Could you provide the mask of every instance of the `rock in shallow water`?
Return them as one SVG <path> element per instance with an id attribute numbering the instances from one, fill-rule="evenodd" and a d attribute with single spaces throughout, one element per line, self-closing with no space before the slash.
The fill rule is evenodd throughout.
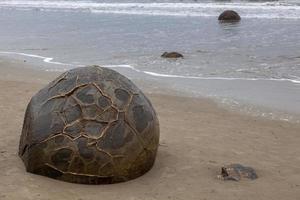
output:
<path id="1" fill-rule="evenodd" d="M 183 55 L 177 52 L 164 52 L 161 56 L 161 57 L 166 58 L 183 58 Z"/>
<path id="2" fill-rule="evenodd" d="M 258 177 L 254 169 L 253 168 L 244 166 L 240 164 L 232 164 L 222 167 L 220 177 L 225 180 L 228 180 L 239 181 L 244 178 L 250 179 L 253 180 L 258 178 Z"/>
<path id="3" fill-rule="evenodd" d="M 218 20 L 222 22 L 233 22 L 240 21 L 241 19 L 241 18 L 238 13 L 232 10 L 227 10 L 225 11 L 221 14 L 219 15 Z"/>
<path id="4" fill-rule="evenodd" d="M 113 70 L 96 66 L 71 69 L 60 76 L 33 96 L 27 108 L 19 148 L 19 155 L 22 159 L 28 172 L 46 176 L 65 181 L 77 183 L 92 184 L 115 183 L 129 180 L 138 177 L 150 170 L 154 163 L 159 141 L 159 123 L 155 112 L 149 100 L 130 80 Z"/>

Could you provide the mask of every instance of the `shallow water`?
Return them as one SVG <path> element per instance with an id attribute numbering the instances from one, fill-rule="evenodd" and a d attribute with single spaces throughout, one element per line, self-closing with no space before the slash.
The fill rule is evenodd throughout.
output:
<path id="1" fill-rule="evenodd" d="M 91 64 L 96 64 L 113 67 L 125 74 L 134 78 L 147 79 L 182 92 L 192 95 L 212 96 L 231 105 L 256 105 L 292 115 L 300 113 L 300 5 L 295 1 L 256 2 L 242 1 L 225 2 L 213 1 L 184 2 L 178 3 L 165 1 L 155 2 L 151 1 L 124 3 L 97 1 L 0 1 L 0 33 L 1 55 L 25 60 L 39 65 L 41 69 L 62 71 L 73 67 Z M 225 9 L 234 9 L 242 15 L 242 21 L 234 24 L 220 24 L 216 19 L 219 13 Z M 184 54 L 185 58 L 173 61 L 159 58 L 164 51 L 178 51 Z"/>

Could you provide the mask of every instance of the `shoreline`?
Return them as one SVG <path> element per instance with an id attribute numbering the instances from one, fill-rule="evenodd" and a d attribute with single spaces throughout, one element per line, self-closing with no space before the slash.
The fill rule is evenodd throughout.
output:
<path id="1" fill-rule="evenodd" d="M 209 78 L 201 77 L 189 77 L 173 75 L 165 75 L 140 70 L 130 65 L 99 65 L 114 69 L 133 80 L 137 85 L 152 93 L 164 94 L 167 91 L 177 96 L 196 98 L 203 98 L 208 99 L 216 103 L 225 109 L 242 114 L 274 120 L 289 121 L 295 123 L 300 123 L 300 111 L 297 105 L 289 105 L 290 102 L 283 100 L 269 102 L 263 99 L 267 97 L 269 99 L 276 98 L 287 95 L 293 95 L 294 102 L 297 97 L 297 93 L 292 94 L 291 91 L 297 90 L 300 85 L 299 80 L 283 79 L 257 79 L 229 78 L 213 77 Z M 35 81 L 45 82 L 46 83 L 53 79 L 65 71 L 72 68 L 71 66 L 80 67 L 85 66 L 81 64 L 75 64 L 77 65 L 63 63 L 56 61 L 52 61 L 54 58 L 31 54 L 13 52 L 9 52 L 7 55 L 14 54 L 23 56 L 29 59 L 12 58 L 0 51 L 0 60 L 2 63 L 2 69 L 6 75 L 13 74 L 12 78 L 17 77 L 24 81 L 32 81 L 30 80 L 24 80 L 31 75 L 36 76 L 42 76 Z M 270 95 L 273 91 L 267 96 L 249 100 L 244 98 L 236 99 L 236 96 L 228 97 L 219 95 L 211 95 L 208 89 L 212 83 L 214 86 L 209 89 L 220 90 L 218 87 L 222 88 L 223 84 L 228 88 L 237 86 L 235 85 L 241 85 L 243 86 L 236 91 L 242 96 L 248 94 L 241 91 L 253 87 L 259 88 L 264 85 L 269 85 L 261 91 L 258 90 L 251 95 L 253 96 L 263 92 L 267 92 L 268 88 L 281 87 L 283 89 L 287 87 L 293 87 L 287 94 L 277 95 Z M 195 85 L 194 87 L 203 88 L 193 93 L 193 87 L 189 89 L 184 88 L 180 88 L 180 83 L 183 83 L 190 80 L 190 85 Z M 57 70 L 59 68 L 50 69 L 52 65 L 62 66 L 60 65 L 69 66 L 66 68 L 61 68 Z M 40 65 L 35 59 L 41 60 L 43 62 Z M 9 68 L 3 67 L 6 63 L 11 66 Z M 175 86 L 171 85 L 174 80 L 178 84 Z"/>
<path id="2" fill-rule="evenodd" d="M 299 138 L 300 124 L 253 117 L 224 109 L 209 99 L 178 96 L 170 90 L 166 90 L 161 93 L 153 93 L 147 84 L 139 84 L 150 99 L 158 115 L 160 123 L 160 146 L 154 167 L 143 176 L 128 182 L 110 185 L 84 185 L 67 183 L 27 173 L 21 160 L 17 155 L 18 143 L 22 127 L 23 119 L 26 107 L 32 95 L 57 76 L 57 73 L 46 73 L 42 71 L 22 70 L 23 63 L 15 61 L 1 61 L 0 66 L 1 73 L 0 82 L 0 136 L 0 169 L 0 200 L 26 199 L 34 199 L 44 200 L 49 199 L 74 199 L 89 200 L 101 197 L 108 200 L 113 199 L 131 200 L 138 199 L 150 200 L 159 199 L 190 200 L 207 199 L 222 199 L 226 200 L 249 199 L 295 199 L 300 196 L 299 173 L 300 159 Z M 244 180 L 240 182 L 227 182 L 217 179 L 222 166 L 231 163 L 238 163 L 255 168 L 258 174 L 259 178 L 253 181 Z"/>
<path id="3" fill-rule="evenodd" d="M 271 78 L 244 78 L 216 77 L 209 77 L 193 76 L 177 75 L 165 74 L 148 71 L 146 71 L 140 70 L 130 65 L 104 65 L 104 67 L 113 68 L 127 68 L 132 70 L 136 72 L 140 72 L 145 74 L 148 75 L 156 77 L 173 78 L 191 79 L 208 80 L 218 80 L 239 81 L 269 81 L 288 82 L 293 83 L 300 84 L 300 80 L 298 76 L 297 79 L 279 78 L 281 79 Z M 55 59 L 51 57 L 40 56 L 42 55 L 31 54 L 20 52 L 12 52 L 0 51 L 0 55 L 13 55 L 22 56 L 35 59 L 41 59 L 44 63 L 49 64 L 68 66 L 72 66 L 81 67 L 86 66 L 82 64 L 73 65 L 75 64 L 67 63 L 63 63 L 56 61 L 51 61 Z M 62 70 L 58 70 L 52 71 L 49 69 L 44 69 L 48 72 L 59 72 L 63 73 L 66 69 L 62 68 Z"/>

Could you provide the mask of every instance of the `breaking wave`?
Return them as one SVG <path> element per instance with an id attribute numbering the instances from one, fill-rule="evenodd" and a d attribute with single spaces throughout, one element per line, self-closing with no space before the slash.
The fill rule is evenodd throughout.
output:
<path id="1" fill-rule="evenodd" d="M 180 16 L 191 16 L 214 17 L 219 15 L 222 10 L 227 9 L 233 9 L 239 12 L 243 18 L 271 18 L 294 19 L 300 19 L 300 5 L 296 3 L 280 2 L 281 1 L 271 2 L 221 2 L 177 3 L 102 3 L 95 1 L 71 1 L 63 0 L 59 1 L 41 0 L 30 1 L 24 0 L 0 0 L 0 8 L 23 9 L 33 9 L 37 11 L 71 11 L 80 12 L 103 13 L 119 14 L 142 15 Z"/>

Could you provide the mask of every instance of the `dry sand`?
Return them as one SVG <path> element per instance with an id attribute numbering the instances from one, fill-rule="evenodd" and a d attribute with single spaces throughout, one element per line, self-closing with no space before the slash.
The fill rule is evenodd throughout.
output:
<path id="1" fill-rule="evenodd" d="M 52 79 L 57 74 L 44 73 L 17 68 L 24 64 L 16 62 L 1 60 L 0 65 L 0 193 L 0 199 L 15 200 L 13 199 L 58 200 L 120 199 L 124 200 L 161 199 L 206 200 L 220 199 L 224 200 L 247 199 L 278 199 L 293 200 L 300 199 L 300 125 L 281 121 L 274 121 L 246 116 L 228 111 L 219 107 L 210 100 L 194 98 L 188 98 L 165 94 L 148 94 L 158 113 L 161 127 L 161 136 L 160 145 L 156 162 L 152 170 L 140 178 L 128 182 L 111 185 L 84 185 L 67 183 L 27 173 L 21 160 L 17 155 L 19 138 L 22 127 L 24 112 L 30 97 Z M 244 180 L 239 182 L 227 182 L 217 179 L 221 166 L 230 163 L 239 163 L 254 167 L 257 171 L 259 178 L 253 181 Z"/>

